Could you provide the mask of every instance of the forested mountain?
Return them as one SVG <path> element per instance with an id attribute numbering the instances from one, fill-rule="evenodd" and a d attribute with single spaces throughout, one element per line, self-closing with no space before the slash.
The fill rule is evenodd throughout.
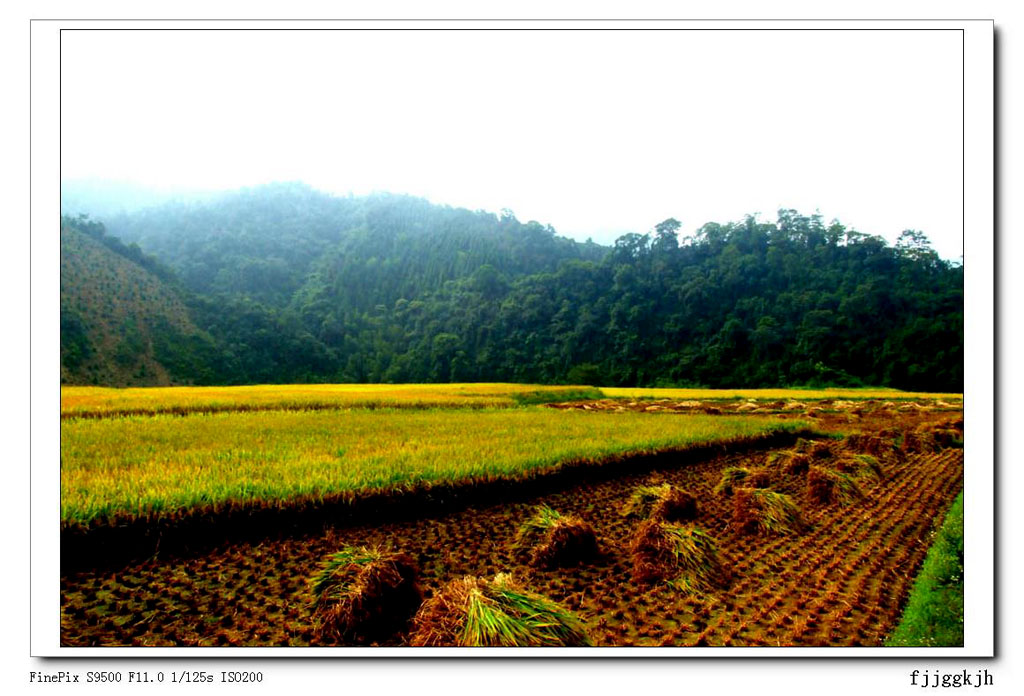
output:
<path id="1" fill-rule="evenodd" d="M 363 309 L 438 288 L 445 282 L 473 273 L 480 265 L 491 264 L 514 276 L 554 270 L 562 260 L 577 258 L 600 259 L 605 250 L 596 245 L 579 245 L 534 222 L 522 225 L 512 217 L 433 205 L 422 199 L 383 193 L 364 197 L 337 197 L 318 192 L 300 183 L 268 185 L 222 197 L 213 204 L 170 204 L 107 220 L 111 234 L 136 243 L 175 268 L 186 285 L 195 292 L 243 296 L 277 307 L 312 301 L 330 283 L 335 294 L 345 295 L 345 304 Z"/>
<path id="2" fill-rule="evenodd" d="M 195 326 L 201 339 L 176 340 L 177 357 L 168 378 L 183 383 L 239 383 L 308 381 L 377 382 L 470 381 L 566 382 L 612 385 L 692 385 L 742 387 L 810 384 L 883 385 L 914 389 L 963 390 L 963 267 L 939 259 L 922 234 L 908 230 L 894 247 L 880 239 L 783 209 L 774 223 L 755 220 L 705 225 L 691 238 L 679 239 L 677 221 L 665 220 L 647 234 L 625 234 L 611 247 L 577 243 L 536 222 L 520 223 L 509 211 L 497 215 L 439 206 L 408 196 L 334 197 L 296 183 L 248 189 L 197 204 L 172 203 L 108 219 L 106 236 L 138 244 L 140 260 L 167 276 Z M 81 374 L 67 369 L 67 379 L 80 382 Z"/>
<path id="3" fill-rule="evenodd" d="M 173 277 L 152 258 L 145 256 L 136 246 L 126 246 L 117 239 L 106 235 L 102 225 L 83 218 L 62 218 L 60 232 L 61 274 L 60 297 L 61 373 L 62 382 L 114 385 L 167 385 L 179 380 L 177 375 L 197 370 L 202 365 L 181 363 L 181 357 L 205 353 L 211 358 L 217 352 L 212 340 L 197 329 L 179 293 L 167 283 Z"/>

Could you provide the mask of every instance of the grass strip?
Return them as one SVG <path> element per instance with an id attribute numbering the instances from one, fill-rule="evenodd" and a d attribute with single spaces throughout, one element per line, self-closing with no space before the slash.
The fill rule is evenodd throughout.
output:
<path id="1" fill-rule="evenodd" d="M 900 623 L 886 642 L 885 646 L 917 647 L 964 646 L 964 590 L 963 493 L 961 492 L 950 508 L 937 532 L 913 587 Z"/>

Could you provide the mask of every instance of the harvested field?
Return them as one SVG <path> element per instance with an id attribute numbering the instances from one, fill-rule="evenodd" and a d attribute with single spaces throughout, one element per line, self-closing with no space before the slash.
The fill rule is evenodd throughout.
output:
<path id="1" fill-rule="evenodd" d="M 825 400 L 841 406 L 848 402 L 862 402 L 868 400 L 925 400 L 931 402 L 946 402 L 950 405 L 962 404 L 963 394 L 943 393 L 909 392 L 892 389 L 850 388 L 804 389 L 710 389 L 688 388 L 623 388 L 605 387 L 600 390 L 608 397 L 619 398 L 669 400 L 711 401 L 734 400 L 800 402 Z"/>
<path id="2" fill-rule="evenodd" d="M 552 409 L 567 410 L 659 413 L 701 413 L 711 415 L 750 414 L 771 414 L 828 419 L 838 417 L 853 421 L 872 415 L 883 414 L 891 417 L 929 413 L 953 413 L 963 411 L 962 395 L 924 395 L 882 390 L 839 390 L 817 391 L 791 390 L 747 390 L 735 395 L 731 391 L 650 389 L 642 390 L 604 388 L 602 392 L 608 398 L 593 400 L 554 401 L 545 405 Z M 857 395 L 842 399 L 835 395 L 849 393 Z M 801 400 L 794 400 L 793 395 L 798 395 Z"/>
<path id="3" fill-rule="evenodd" d="M 886 478 L 860 477 L 864 497 L 847 505 L 809 501 L 806 469 L 772 467 L 771 490 L 791 497 L 808 527 L 799 533 L 772 535 L 743 533 L 732 524 L 734 499 L 712 493 L 727 467 L 769 468 L 770 451 L 722 454 L 679 467 L 669 458 L 658 471 L 593 481 L 523 501 L 474 506 L 427 518 L 330 528 L 312 535 L 227 545 L 208 553 L 134 563 L 112 570 L 82 570 L 61 577 L 61 642 L 67 646 L 308 646 L 336 644 L 318 637 L 310 579 L 325 559 L 341 548 L 388 547 L 408 556 L 420 570 L 419 586 L 428 600 L 453 580 L 464 577 L 489 578 L 509 572 L 525 590 L 555 602 L 580 618 L 590 643 L 601 646 L 880 646 L 898 622 L 907 596 L 928 547 L 929 534 L 963 486 L 963 449 L 941 447 L 944 435 L 917 451 L 883 451 L 878 457 Z M 641 521 L 620 513 L 638 487 L 666 484 L 686 490 L 700 501 L 693 524 L 714 538 L 719 561 L 730 569 L 730 584 L 703 592 L 685 592 L 665 581 L 639 587 L 634 581 L 630 544 Z M 516 533 L 541 504 L 592 526 L 603 554 L 591 562 L 568 569 L 535 566 L 515 551 Z M 902 432 L 951 420 L 945 409 L 894 411 L 887 406 L 855 414 L 839 409 L 816 418 L 820 427 L 846 433 Z M 857 453 L 835 440 L 827 448 L 838 462 Z M 409 645 L 411 632 L 400 632 L 376 643 L 383 646 Z M 813 465 L 830 466 L 830 458 L 821 457 Z"/>

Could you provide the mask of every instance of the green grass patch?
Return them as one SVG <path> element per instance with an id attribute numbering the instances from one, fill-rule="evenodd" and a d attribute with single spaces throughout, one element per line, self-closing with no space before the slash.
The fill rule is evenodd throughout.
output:
<path id="1" fill-rule="evenodd" d="M 603 392 L 599 389 L 591 387 L 548 387 L 548 388 L 510 394 L 510 396 L 517 404 L 522 406 L 590 400 L 599 400 L 605 398 Z"/>
<path id="2" fill-rule="evenodd" d="M 935 536 L 910 595 L 900 623 L 886 642 L 885 646 L 918 647 L 964 646 L 964 588 L 963 493 L 961 492 L 952 505 Z"/>

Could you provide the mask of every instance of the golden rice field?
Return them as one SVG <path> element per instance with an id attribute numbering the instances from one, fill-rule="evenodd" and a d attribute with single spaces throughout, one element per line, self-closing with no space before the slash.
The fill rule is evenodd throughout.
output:
<path id="1" fill-rule="evenodd" d="M 578 398 L 601 398 L 601 392 L 595 388 L 574 386 L 550 386 L 495 383 L 474 384 L 330 384 L 266 385 L 225 387 L 166 387 L 122 388 L 61 386 L 61 418 L 81 416 L 208 412 L 239 410 L 311 410 L 332 408 L 455 407 L 485 408 L 515 406 L 524 402 Z"/>
<path id="2" fill-rule="evenodd" d="M 535 408 L 498 409 L 339 409 L 315 411 L 256 411 L 101 418 L 71 418 L 61 421 L 61 525 L 88 525 L 173 516 L 193 507 L 208 510 L 249 503 L 274 504 L 445 484 L 526 478 L 555 470 L 572 461 L 595 461 L 619 454 L 651 452 L 758 436 L 805 427 L 805 422 L 758 416 L 666 415 L 564 411 Z M 250 392 L 272 400 L 275 388 L 248 388 Z M 166 398 L 190 398 L 186 389 L 171 390 Z M 383 394 L 416 394 L 416 390 L 383 389 Z M 340 389 L 332 393 L 368 394 Z M 482 394 L 495 385 L 482 385 Z"/>

